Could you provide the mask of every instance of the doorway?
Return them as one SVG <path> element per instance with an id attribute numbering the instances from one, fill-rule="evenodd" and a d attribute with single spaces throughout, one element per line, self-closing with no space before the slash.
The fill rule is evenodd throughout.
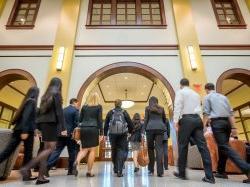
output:
<path id="1" fill-rule="evenodd" d="M 84 104 L 88 98 L 91 93 L 96 92 L 100 95 L 101 101 L 103 108 L 103 119 L 105 119 L 107 113 L 114 107 L 114 103 L 115 99 L 128 100 L 133 101 L 134 105 L 131 107 L 126 109 L 132 119 L 134 113 L 139 113 L 143 119 L 144 115 L 145 108 L 148 104 L 148 101 L 151 96 L 156 96 L 159 100 L 159 104 L 165 108 L 166 114 L 169 119 L 173 118 L 172 117 L 172 103 L 174 96 L 174 91 L 172 87 L 166 78 L 158 72 L 150 67 L 143 64 L 132 62 L 119 62 L 104 67 L 100 69 L 91 75 L 85 82 L 80 89 L 78 93 L 78 98 L 81 103 Z M 97 159 L 103 161 L 111 159 L 111 150 L 109 141 L 104 142 L 101 142 L 98 151 Z M 130 150 L 128 158 L 132 158 L 132 154 Z M 173 150 L 172 152 L 172 159 L 173 157 Z"/>

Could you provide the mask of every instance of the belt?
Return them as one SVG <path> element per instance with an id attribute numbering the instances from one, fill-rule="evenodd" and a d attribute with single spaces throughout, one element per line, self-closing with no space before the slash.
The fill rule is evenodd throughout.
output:
<path id="1" fill-rule="evenodd" d="M 182 117 L 199 117 L 199 115 L 197 114 L 183 114 Z"/>
<path id="2" fill-rule="evenodd" d="M 211 121 L 222 120 L 228 120 L 230 118 L 226 117 L 219 117 L 217 118 L 211 118 Z"/>

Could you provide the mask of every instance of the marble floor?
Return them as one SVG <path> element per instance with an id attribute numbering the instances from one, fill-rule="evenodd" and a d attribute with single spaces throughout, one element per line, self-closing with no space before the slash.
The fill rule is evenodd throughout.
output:
<path id="1" fill-rule="evenodd" d="M 93 171 L 96 175 L 96 177 L 90 178 L 86 178 L 86 165 L 81 166 L 79 174 L 77 178 L 73 176 L 66 176 L 67 171 L 63 169 L 54 170 L 50 172 L 51 175 L 49 184 L 41 185 L 44 187 L 166 187 L 202 187 L 211 186 L 211 184 L 201 182 L 201 178 L 202 178 L 204 174 L 202 170 L 188 170 L 188 178 L 190 179 L 185 181 L 176 179 L 172 174 L 175 168 L 171 167 L 167 172 L 166 170 L 164 177 L 160 178 L 153 176 L 148 176 L 146 168 L 142 168 L 138 174 L 134 174 L 133 169 L 133 162 L 127 162 L 124 172 L 124 178 L 118 178 L 113 174 L 112 170 L 112 166 L 111 162 L 97 162 L 94 167 Z M 36 186 L 34 182 L 25 182 L 20 181 L 20 177 L 17 171 L 13 171 L 7 181 L 1 181 L 0 184 L 1 187 L 23 187 L 21 186 L 31 187 Z M 229 180 L 217 179 L 214 186 L 219 187 L 232 187 L 230 186 L 240 187 L 249 186 L 249 184 L 244 184 L 240 182 L 244 179 L 244 175 L 230 175 Z"/>

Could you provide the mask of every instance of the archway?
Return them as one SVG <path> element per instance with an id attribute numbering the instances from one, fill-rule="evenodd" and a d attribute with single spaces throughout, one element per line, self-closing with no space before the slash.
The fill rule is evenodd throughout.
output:
<path id="1" fill-rule="evenodd" d="M 120 62 L 112 64 L 111 64 L 104 67 L 98 70 L 89 76 L 89 78 L 84 82 L 79 91 L 77 97 L 80 102 L 85 102 L 87 99 L 87 97 L 92 90 L 96 90 L 93 88 L 99 87 L 100 90 L 100 86 L 99 83 L 117 75 L 121 76 L 130 74 L 136 74 L 146 78 L 147 79 L 154 83 L 153 84 L 158 86 L 162 88 L 168 92 L 170 100 L 171 100 L 171 106 L 169 105 L 165 105 L 169 112 L 169 116 L 172 117 L 172 105 L 175 95 L 175 93 L 171 85 L 165 77 L 160 73 L 154 69 L 146 65 L 140 63 L 132 62 Z M 174 159 L 176 156 L 176 152 L 175 148 L 176 146 L 173 146 L 169 152 L 170 154 L 171 162 L 172 166 L 174 163 Z M 105 155 L 105 151 L 103 151 L 102 146 L 104 147 L 105 143 L 102 145 L 101 143 L 100 150 L 99 159 L 105 158 L 100 156 L 101 155 Z M 174 141 L 175 143 L 176 141 L 176 137 Z M 174 152 L 173 150 L 172 152 L 173 148 L 174 147 Z M 104 160 L 108 160 L 110 159 L 106 159 Z M 143 110 L 145 109 L 144 107 Z M 172 141 L 173 143 L 173 138 Z"/>
<path id="2" fill-rule="evenodd" d="M 238 138 L 242 140 L 246 140 L 249 141 L 250 139 L 250 94 L 249 96 L 250 90 L 250 70 L 245 69 L 235 68 L 236 69 L 231 69 L 221 74 L 217 81 L 216 87 L 217 91 L 227 96 L 229 100 L 234 111 L 235 120 L 235 124 L 238 131 Z"/>
<path id="3" fill-rule="evenodd" d="M 10 69 L 0 72 L 0 123 L 0 127 L 5 128 L 10 128 L 10 122 L 16 110 L 19 106 L 27 91 L 30 86 L 36 85 L 36 82 L 34 78 L 29 72 L 19 69 Z"/>
<path id="4" fill-rule="evenodd" d="M 120 62 L 112 64 L 111 64 L 104 67 L 98 70 L 91 75 L 89 77 L 84 83 L 81 87 L 78 93 L 77 98 L 81 101 L 83 100 L 84 94 L 90 90 L 92 88 L 99 82 L 104 79 L 112 75 L 120 73 L 133 73 L 141 75 L 146 77 L 156 83 L 161 83 L 166 87 L 169 92 L 172 102 L 175 96 L 175 93 L 171 85 L 166 78 L 157 71 L 150 67 L 146 65 L 134 62 Z"/>

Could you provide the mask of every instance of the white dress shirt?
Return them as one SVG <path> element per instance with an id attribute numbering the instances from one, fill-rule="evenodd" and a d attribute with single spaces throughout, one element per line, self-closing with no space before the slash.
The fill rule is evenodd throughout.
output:
<path id="1" fill-rule="evenodd" d="M 183 87 L 182 89 L 178 91 L 175 98 L 174 107 L 174 123 L 178 123 L 178 122 L 182 117 L 182 115 L 187 114 L 196 114 L 200 115 L 201 113 L 201 99 L 198 93 L 195 92 L 195 91 L 188 87 Z"/>

